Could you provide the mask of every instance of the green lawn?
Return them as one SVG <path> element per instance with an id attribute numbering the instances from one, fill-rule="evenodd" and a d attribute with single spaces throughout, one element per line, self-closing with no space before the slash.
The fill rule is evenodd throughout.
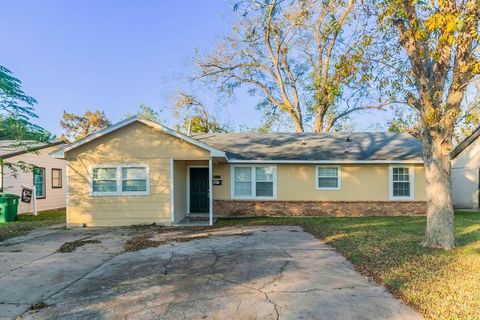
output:
<path id="1" fill-rule="evenodd" d="M 0 241 L 13 237 L 25 234 L 32 230 L 36 228 L 41 227 L 62 223 L 65 223 L 65 210 L 58 210 L 54 211 L 48 211 L 40 212 L 38 216 L 30 215 L 23 214 L 18 216 L 18 220 L 13 222 L 5 223 L 0 223 Z"/>
<path id="2" fill-rule="evenodd" d="M 357 270 L 375 281 L 384 285 L 396 296 L 401 298 L 429 319 L 480 319 L 480 213 L 457 212 L 455 217 L 456 227 L 456 248 L 448 252 L 423 248 L 419 245 L 423 238 L 426 219 L 422 217 L 369 217 L 347 218 L 322 217 L 302 218 L 264 218 L 222 219 L 218 221 L 218 226 L 245 225 L 299 225 L 311 233 L 336 247 L 339 252 L 353 262 Z"/>

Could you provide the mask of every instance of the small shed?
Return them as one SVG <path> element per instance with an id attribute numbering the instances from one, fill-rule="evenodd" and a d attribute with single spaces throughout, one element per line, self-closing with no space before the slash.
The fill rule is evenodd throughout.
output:
<path id="1" fill-rule="evenodd" d="M 453 202 L 454 208 L 479 208 L 479 200 L 480 194 L 479 189 L 480 177 L 480 140 L 478 139 L 480 135 L 480 126 L 474 132 L 455 147 L 451 154 L 452 164 L 452 182 Z"/>

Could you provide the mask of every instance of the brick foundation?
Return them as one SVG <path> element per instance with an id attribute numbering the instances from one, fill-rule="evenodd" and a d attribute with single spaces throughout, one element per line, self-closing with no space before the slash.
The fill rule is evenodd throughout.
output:
<path id="1" fill-rule="evenodd" d="M 239 200 L 214 200 L 214 215 L 218 217 L 226 216 L 230 217 L 251 216 L 353 216 L 399 216 L 424 215 L 426 212 L 426 202 L 422 201 L 261 201 Z"/>

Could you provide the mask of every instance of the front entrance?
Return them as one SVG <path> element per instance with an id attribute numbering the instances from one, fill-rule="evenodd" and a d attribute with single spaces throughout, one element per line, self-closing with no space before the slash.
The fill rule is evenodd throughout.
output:
<path id="1" fill-rule="evenodd" d="M 189 202 L 190 206 L 189 211 L 191 213 L 209 213 L 209 168 L 203 168 L 191 167 L 189 173 L 190 178 L 189 179 Z"/>

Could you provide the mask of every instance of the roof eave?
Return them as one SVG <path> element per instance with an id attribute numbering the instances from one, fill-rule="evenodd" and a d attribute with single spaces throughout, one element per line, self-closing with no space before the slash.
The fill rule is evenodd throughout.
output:
<path id="1" fill-rule="evenodd" d="M 274 163 L 285 164 L 422 164 L 424 163 L 422 159 L 407 159 L 401 160 L 397 159 L 389 160 L 350 160 L 346 159 L 338 160 L 304 160 L 300 159 L 296 160 L 280 160 L 258 159 L 249 160 L 241 159 L 229 159 L 228 162 L 233 164 L 238 163 L 254 163 L 265 164 L 269 163 L 274 164 Z"/>
<path id="2" fill-rule="evenodd" d="M 5 159 L 11 158 L 17 156 L 24 154 L 29 153 L 35 152 L 43 149 L 59 145 L 65 143 L 62 141 L 57 141 L 49 143 L 39 146 L 33 148 L 14 152 L 0 156 L 0 158 Z"/>
<path id="3" fill-rule="evenodd" d="M 455 158 L 460 154 L 472 143 L 480 136 L 480 126 L 473 131 L 471 135 L 470 135 L 464 139 L 452 150 L 450 154 L 450 158 L 453 160 Z"/>

